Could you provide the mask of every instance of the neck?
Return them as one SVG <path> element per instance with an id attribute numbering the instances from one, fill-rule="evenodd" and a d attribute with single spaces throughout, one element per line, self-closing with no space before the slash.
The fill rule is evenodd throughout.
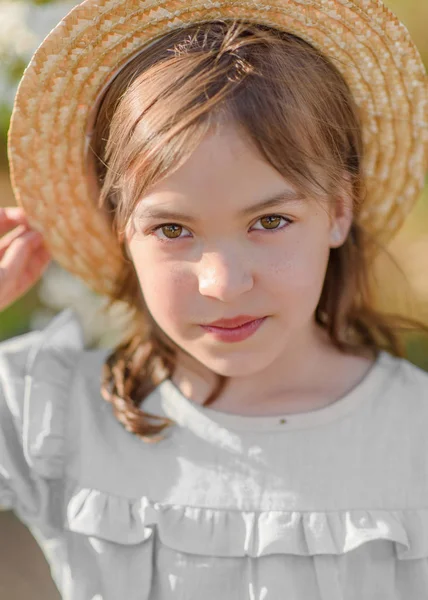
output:
<path id="1" fill-rule="evenodd" d="M 260 403 L 260 398 L 268 399 L 277 397 L 279 393 L 283 397 L 289 393 L 294 395 L 303 388 L 307 387 L 309 382 L 313 379 L 314 367 L 318 370 L 322 370 L 322 366 L 331 355 L 339 352 L 332 344 L 326 332 L 313 321 L 307 328 L 289 340 L 280 356 L 265 368 L 249 375 L 228 378 L 228 383 L 215 405 L 226 403 L 230 406 L 232 402 L 236 406 L 244 405 L 250 409 Z M 184 395 L 196 402 L 202 404 L 211 392 L 216 380 L 216 374 L 190 356 L 179 352 L 177 367 L 172 379 Z"/>

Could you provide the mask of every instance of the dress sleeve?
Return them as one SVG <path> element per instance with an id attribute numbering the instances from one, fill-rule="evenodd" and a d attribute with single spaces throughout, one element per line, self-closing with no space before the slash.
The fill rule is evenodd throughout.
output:
<path id="1" fill-rule="evenodd" d="M 84 348 L 82 328 L 74 311 L 67 309 L 58 315 L 42 330 L 21 335 L 0 343 L 0 507 L 14 510 L 24 522 L 34 524 L 45 520 L 62 478 L 64 449 L 64 430 L 67 407 L 68 391 L 79 352 Z"/>

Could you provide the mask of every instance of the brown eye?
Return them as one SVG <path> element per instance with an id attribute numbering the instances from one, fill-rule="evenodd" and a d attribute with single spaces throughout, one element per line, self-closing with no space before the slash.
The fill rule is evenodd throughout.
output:
<path id="1" fill-rule="evenodd" d="M 163 233 L 167 238 L 172 239 L 179 237 L 182 231 L 183 231 L 183 227 L 182 227 L 178 225 L 170 224 L 172 225 L 165 225 L 160 228 Z"/>
<path id="2" fill-rule="evenodd" d="M 269 229 L 273 229 L 277 228 L 281 221 L 282 217 L 275 215 L 268 215 L 270 216 L 262 217 L 260 220 L 264 228 Z"/>

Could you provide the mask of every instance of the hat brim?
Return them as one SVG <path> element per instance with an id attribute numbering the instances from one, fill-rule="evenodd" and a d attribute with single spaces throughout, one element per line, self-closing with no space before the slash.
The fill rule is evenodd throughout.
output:
<path id="1" fill-rule="evenodd" d="M 361 225 L 383 243 L 387 242 L 399 228 L 421 192 L 427 164 L 428 128 L 428 92 L 427 75 L 421 58 L 405 26 L 378 0 L 311 0 L 310 4 L 296 0 L 195 1 L 87 0 L 72 10 L 51 32 L 36 51 L 21 80 L 15 100 L 8 137 L 8 148 L 12 185 L 17 201 L 25 210 L 32 227 L 41 232 L 52 255 L 64 268 L 83 279 L 96 292 L 109 295 L 112 291 L 115 279 L 123 267 L 123 259 L 108 218 L 97 206 L 97 187 L 87 150 L 89 136 L 95 109 L 106 87 L 123 65 L 150 42 L 176 28 L 217 19 L 242 19 L 263 24 L 296 34 L 330 57 L 349 85 L 361 114 L 364 145 L 364 169 L 367 193 L 358 219 Z"/>

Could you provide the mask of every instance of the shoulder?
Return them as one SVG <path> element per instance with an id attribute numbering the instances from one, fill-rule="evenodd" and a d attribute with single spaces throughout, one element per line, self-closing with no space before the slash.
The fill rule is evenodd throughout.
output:
<path id="1" fill-rule="evenodd" d="M 38 471 L 40 475 L 55 476 L 61 467 L 61 448 L 68 394 L 73 372 L 79 356 L 84 350 L 83 332 L 79 319 L 74 311 L 67 309 L 58 314 L 44 329 L 15 337 L 0 343 L 0 423 L 12 422 L 22 446 L 23 453 L 30 467 Z"/>
<path id="2" fill-rule="evenodd" d="M 380 388 L 379 401 L 374 405 L 379 412 L 379 423 L 381 427 L 394 425 L 397 430 L 402 433 L 407 431 L 406 425 L 416 432 L 419 428 L 426 429 L 428 417 L 428 373 L 407 359 L 393 356 L 383 351 L 379 361 L 379 370 L 382 371 L 381 378 L 383 384 Z"/>
<path id="3" fill-rule="evenodd" d="M 43 381 L 47 381 L 55 384 L 59 383 L 76 361 L 76 356 L 84 350 L 83 331 L 79 320 L 75 312 L 70 309 L 66 309 L 54 317 L 44 329 L 31 332 L 0 342 L 0 378 L 3 394 L 16 395 L 16 390 L 20 391 L 25 388 L 27 392 L 31 391 L 33 396 L 38 395 L 42 392 Z"/>
<path id="4" fill-rule="evenodd" d="M 406 358 L 395 357 L 389 354 L 384 353 L 384 361 L 386 368 L 389 368 L 393 377 L 394 384 L 393 389 L 410 394 L 417 397 L 422 397 L 428 400 L 428 372 L 416 365 Z"/>
<path id="5" fill-rule="evenodd" d="M 52 354 L 57 350 L 65 351 L 69 349 L 73 351 L 80 350 L 84 347 L 82 327 L 76 313 L 70 309 L 66 309 L 54 317 L 44 329 L 34 331 L 5 340 L 0 343 L 0 375 L 22 376 L 31 371 L 40 360 L 41 356 L 46 356 L 46 350 Z"/>

